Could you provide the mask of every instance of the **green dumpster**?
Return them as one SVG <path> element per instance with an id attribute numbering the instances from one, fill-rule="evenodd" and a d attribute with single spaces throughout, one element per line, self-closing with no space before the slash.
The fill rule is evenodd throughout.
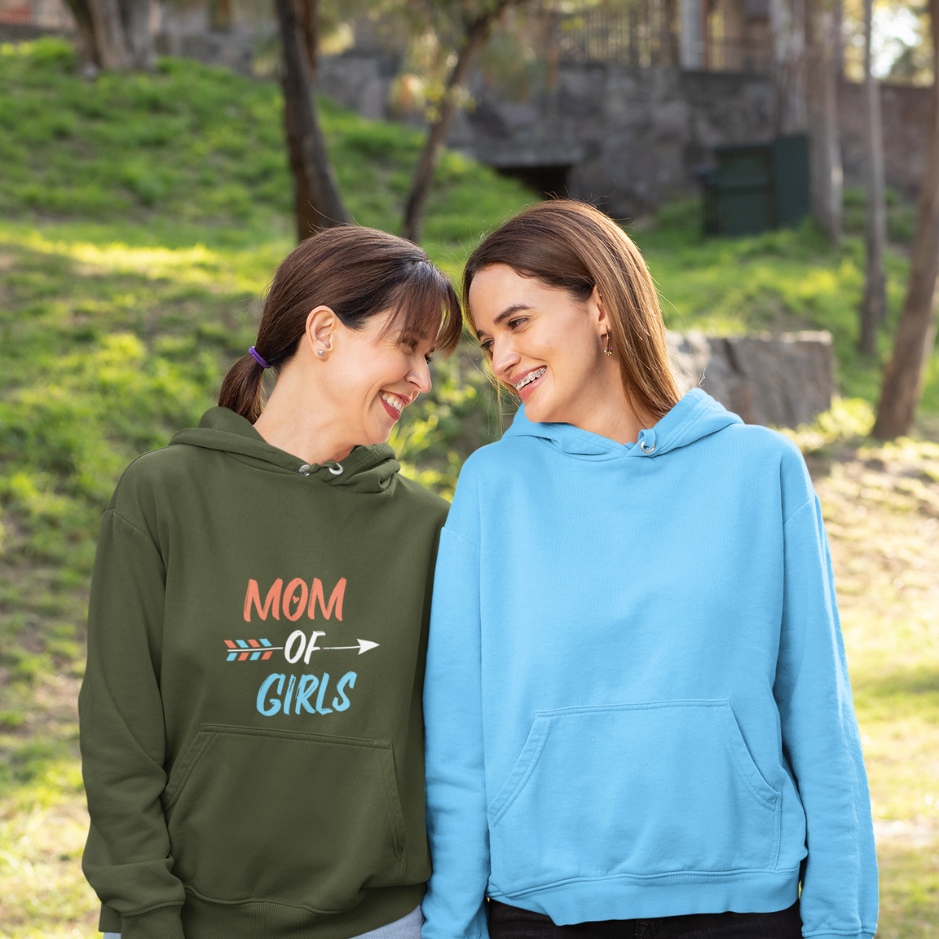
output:
<path id="1" fill-rule="evenodd" d="M 704 188 L 704 230 L 706 235 L 744 235 L 796 224 L 809 212 L 809 184 L 808 139 L 804 134 L 777 138 L 770 143 L 718 147 L 714 149 L 716 166 L 699 168 L 697 174 Z"/>

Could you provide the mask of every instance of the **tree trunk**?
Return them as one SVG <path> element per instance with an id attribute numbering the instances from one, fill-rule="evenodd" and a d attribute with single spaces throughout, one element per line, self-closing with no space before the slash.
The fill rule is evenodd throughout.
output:
<path id="1" fill-rule="evenodd" d="M 311 84 L 315 85 L 317 78 L 319 37 L 318 0 L 297 0 L 297 13 L 304 45 Z"/>
<path id="2" fill-rule="evenodd" d="M 98 68 L 151 70 L 155 64 L 155 52 L 150 27 L 150 0 L 66 0 L 78 26 L 82 60 Z"/>
<path id="3" fill-rule="evenodd" d="M 150 0 L 118 0 L 128 51 L 133 68 L 140 70 L 152 70 L 155 65 L 155 50 L 150 28 Z"/>
<path id="4" fill-rule="evenodd" d="M 421 237 L 426 209 L 426 204 L 433 176 L 439 157 L 457 110 L 459 93 L 464 87 L 474 60 L 485 44 L 494 25 L 508 7 L 514 5 L 512 0 L 498 0 L 489 11 L 483 13 L 469 25 L 463 38 L 457 60 L 448 78 L 437 117 L 430 128 L 414 174 L 405 207 L 402 236 L 418 244 Z"/>
<path id="5" fill-rule="evenodd" d="M 106 69 L 127 70 L 131 68 L 133 63 L 125 32 L 118 0 L 88 0 L 88 4 L 101 67 Z"/>
<path id="6" fill-rule="evenodd" d="M 934 314 L 936 283 L 939 275 L 939 0 L 929 0 L 935 79 L 932 87 L 931 116 L 926 165 L 906 299 L 897 330 L 892 358 L 886 369 L 873 434 L 880 439 L 890 439 L 909 433 L 921 395 L 925 360 L 932 350 L 935 327 Z"/>
<path id="7" fill-rule="evenodd" d="M 284 117 L 290 164 L 295 186 L 295 208 L 298 240 L 302 241 L 320 229 L 349 224 L 351 220 L 342 201 L 333 173 L 314 105 L 307 61 L 308 51 L 299 31 L 294 0 L 275 0 L 284 53 L 284 67 L 281 80 L 284 98 Z M 316 14 L 316 0 L 307 0 Z"/>
<path id="8" fill-rule="evenodd" d="M 860 313 L 860 327 L 859 350 L 872 356 L 876 351 L 876 329 L 886 316 L 886 304 L 884 258 L 886 239 L 886 227 L 884 193 L 884 160 L 879 83 L 871 71 L 872 45 L 872 12 L 873 0 L 865 0 L 865 63 L 866 124 L 865 129 L 867 210 L 866 215 L 866 269 L 865 290 Z"/>
<path id="9" fill-rule="evenodd" d="M 67 4 L 75 19 L 79 36 L 79 55 L 85 67 L 92 66 L 91 72 L 103 66 L 97 44 L 92 15 L 88 0 L 67 0 Z"/>
<path id="10" fill-rule="evenodd" d="M 813 216 L 831 242 L 840 243 L 842 232 L 842 168 L 838 135 L 837 92 L 835 67 L 837 42 L 835 0 L 807 0 L 806 10 L 807 40 L 807 87 L 812 89 L 812 94 L 808 96 L 808 108 L 810 151 L 810 195 Z"/>
<path id="11" fill-rule="evenodd" d="M 776 131 L 778 135 L 789 135 L 805 133 L 808 128 L 806 97 L 806 59 L 805 48 L 806 26 L 806 0 L 771 0 L 770 11 L 774 53 L 774 79 L 776 94 Z"/>

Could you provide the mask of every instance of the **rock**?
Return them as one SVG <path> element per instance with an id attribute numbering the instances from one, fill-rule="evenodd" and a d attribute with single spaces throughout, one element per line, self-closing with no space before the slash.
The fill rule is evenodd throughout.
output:
<path id="1" fill-rule="evenodd" d="M 748 423 L 794 428 L 800 424 L 812 422 L 817 415 L 831 408 L 833 381 L 833 363 L 830 332 L 804 332 L 776 336 L 750 335 L 730 337 L 709 337 L 699 332 L 668 333 L 670 353 L 682 393 L 692 387 L 699 386 Z"/>

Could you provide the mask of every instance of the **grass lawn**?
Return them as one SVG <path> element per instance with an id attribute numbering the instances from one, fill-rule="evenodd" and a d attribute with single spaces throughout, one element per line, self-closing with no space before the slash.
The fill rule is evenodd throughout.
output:
<path id="1" fill-rule="evenodd" d="M 260 298 L 275 266 L 291 246 L 290 186 L 282 147 L 278 88 L 188 62 L 164 60 L 154 76 L 103 76 L 91 85 L 74 75 L 72 54 L 60 41 L 0 49 L 0 337 L 5 353 L 0 376 L 0 937 L 92 936 L 95 899 L 81 877 L 79 860 L 87 822 L 77 756 L 75 699 L 82 672 L 87 589 L 98 522 L 120 472 L 135 454 L 165 444 L 176 428 L 194 424 L 215 397 L 225 367 L 252 343 Z M 816 426 L 795 433 L 810 463 L 829 526 L 846 640 L 872 791 L 882 870 L 881 935 L 909 939 L 939 936 L 939 443 L 939 372 L 934 354 L 916 438 L 882 447 L 867 440 L 880 366 L 854 352 L 864 253 L 856 236 L 833 250 L 809 227 L 748 238 L 705 241 L 697 234 L 695 204 L 669 206 L 657 219 L 631 228 L 660 286 L 670 327 L 726 332 L 824 327 L 833 333 L 843 401 Z M 435 389 L 391 439 L 409 473 L 447 494 L 467 453 L 499 434 L 498 408 L 472 349 L 435 366 Z M 421 136 L 400 127 L 364 120 L 323 103 L 323 119 L 343 191 L 358 222 L 395 230 Z M 442 162 L 428 216 L 426 248 L 454 276 L 480 233 L 534 198 L 529 192 L 454 153 Z M 879 337 L 884 356 L 904 290 L 907 264 L 902 247 L 888 258 L 891 317 Z M 908 225 L 908 208 L 893 210 L 897 231 Z"/>

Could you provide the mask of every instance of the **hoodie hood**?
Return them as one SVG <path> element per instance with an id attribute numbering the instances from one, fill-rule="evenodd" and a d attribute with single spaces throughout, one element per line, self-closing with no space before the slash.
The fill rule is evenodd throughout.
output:
<path id="1" fill-rule="evenodd" d="M 620 444 L 610 439 L 565 423 L 536 423 L 528 420 L 522 404 L 503 439 L 515 436 L 527 436 L 543 439 L 572 456 L 588 460 L 603 460 L 627 456 L 632 457 L 654 458 L 687 445 L 719 431 L 732 424 L 743 423 L 739 416 L 729 411 L 700 388 L 695 388 L 685 394 L 669 412 L 651 428 L 641 430 L 636 443 Z"/>
<path id="2" fill-rule="evenodd" d="M 359 492 L 379 492 L 388 490 L 400 469 L 391 447 L 386 444 L 354 447 L 350 455 L 339 463 L 331 461 L 321 464 L 307 464 L 298 457 L 272 446 L 266 442 L 247 419 L 227 408 L 214 406 L 204 414 L 198 427 L 182 430 L 173 436 L 169 445 L 187 445 L 226 452 L 234 458 L 259 468 L 273 472 L 315 479 L 333 486 Z"/>

